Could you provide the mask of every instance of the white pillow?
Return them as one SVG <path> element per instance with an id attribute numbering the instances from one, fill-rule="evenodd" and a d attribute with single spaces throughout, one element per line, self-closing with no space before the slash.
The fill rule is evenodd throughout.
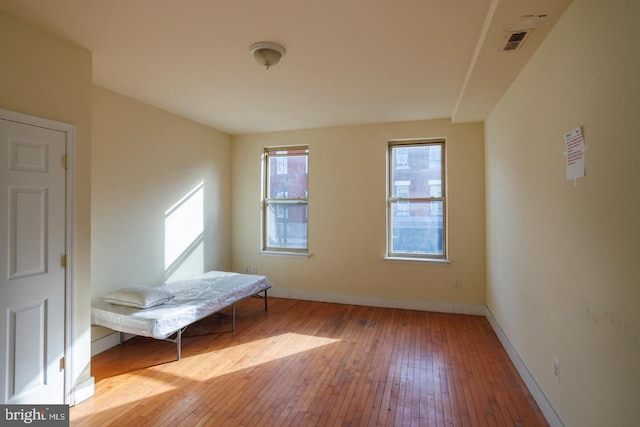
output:
<path id="1" fill-rule="evenodd" d="M 120 289 L 101 297 L 101 299 L 112 304 L 141 308 L 147 308 L 162 304 L 174 298 L 174 295 L 167 291 L 155 288 L 139 286 L 134 286 Z"/>

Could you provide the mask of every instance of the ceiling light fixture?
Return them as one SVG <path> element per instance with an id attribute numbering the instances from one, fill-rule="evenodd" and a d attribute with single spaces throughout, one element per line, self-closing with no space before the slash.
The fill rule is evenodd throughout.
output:
<path id="1" fill-rule="evenodd" d="M 277 64 L 286 51 L 285 48 L 278 44 L 271 42 L 259 42 L 252 45 L 250 49 L 257 63 L 264 66 L 268 69 L 272 66 Z"/>

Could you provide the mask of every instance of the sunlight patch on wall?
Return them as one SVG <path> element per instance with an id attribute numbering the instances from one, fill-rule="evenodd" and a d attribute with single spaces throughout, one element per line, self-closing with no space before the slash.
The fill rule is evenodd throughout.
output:
<path id="1" fill-rule="evenodd" d="M 165 212 L 165 276 L 168 282 L 182 276 L 202 273 L 204 269 L 203 248 L 204 224 L 204 182 L 201 182 Z"/>

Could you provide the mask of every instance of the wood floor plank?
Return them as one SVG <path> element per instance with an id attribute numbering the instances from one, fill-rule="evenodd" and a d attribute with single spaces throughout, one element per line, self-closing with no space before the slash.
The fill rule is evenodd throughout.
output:
<path id="1" fill-rule="evenodd" d="M 248 299 L 237 306 L 237 330 L 231 334 L 228 316 L 212 316 L 191 326 L 185 333 L 181 361 L 175 361 L 175 346 L 171 343 L 138 337 L 92 358 L 92 374 L 95 379 L 95 396 L 70 409 L 72 426 L 250 426 L 487 426 L 547 426 L 544 418 L 484 317 L 367 307 L 270 298 L 269 311 L 265 313 L 262 300 Z"/>

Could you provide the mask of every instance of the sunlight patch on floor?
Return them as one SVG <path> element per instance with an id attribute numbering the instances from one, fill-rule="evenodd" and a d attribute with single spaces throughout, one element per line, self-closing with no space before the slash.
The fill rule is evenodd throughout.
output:
<path id="1" fill-rule="evenodd" d="M 198 381 L 202 382 L 218 377 L 253 368 L 338 342 L 338 339 L 306 335 L 294 333 L 285 333 L 270 337 L 191 356 L 184 354 L 181 360 L 161 364 L 111 377 L 100 381 L 97 390 L 98 394 L 100 388 L 111 389 L 117 389 L 131 377 L 136 377 L 135 386 L 119 391 L 120 397 L 118 405 L 128 404 L 160 394 L 169 392 L 182 387 L 185 381 Z"/>

